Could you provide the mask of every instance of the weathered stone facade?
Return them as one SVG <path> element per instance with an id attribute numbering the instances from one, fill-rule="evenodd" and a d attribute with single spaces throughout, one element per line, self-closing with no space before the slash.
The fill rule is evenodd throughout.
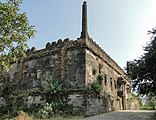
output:
<path id="1" fill-rule="evenodd" d="M 40 85 L 40 80 L 42 80 L 47 76 L 53 76 L 58 79 L 63 81 L 63 82 L 66 87 L 73 88 L 84 88 L 85 84 L 85 52 L 84 43 L 82 40 L 72 41 L 68 39 L 63 40 L 65 41 L 59 40 L 58 40 L 57 44 L 56 42 L 48 43 L 47 44 L 45 49 L 33 51 L 33 47 L 29 52 L 29 49 L 27 53 L 27 57 L 21 60 L 20 63 L 14 63 L 10 71 L 11 79 L 15 80 L 15 88 L 21 87 L 21 89 L 30 89 L 36 87 L 39 83 Z M 16 87 L 16 85 L 19 85 L 18 82 L 20 82 L 20 87 Z"/>
<path id="2" fill-rule="evenodd" d="M 130 89 L 130 82 L 125 73 L 109 55 L 98 45 L 89 37 L 87 30 L 87 6 L 85 1 L 83 5 L 82 24 L 82 28 L 81 37 L 76 40 L 69 40 L 68 38 L 64 40 L 59 39 L 57 42 L 47 43 L 45 48 L 40 50 L 35 50 L 34 47 L 27 51 L 26 57 L 21 59 L 18 63 L 14 63 L 11 68 L 9 73 L 10 75 L 10 79 L 14 81 L 14 90 L 24 90 L 29 91 L 36 90 L 40 85 L 41 81 L 45 79 L 46 76 L 52 76 L 56 78 L 62 82 L 65 88 L 70 89 L 76 90 L 80 90 L 82 92 L 75 92 L 68 94 L 68 100 L 69 98 L 68 104 L 73 106 L 73 110 L 79 110 L 84 111 L 84 114 L 88 116 L 90 115 L 102 113 L 117 110 L 123 110 L 128 109 L 128 105 L 127 100 L 129 100 L 131 96 Z M 88 85 L 94 83 L 99 77 L 103 81 L 101 82 L 102 90 L 102 96 L 90 95 L 86 95 L 83 91 Z M 38 97 L 34 99 L 39 102 L 42 97 Z M 32 102 L 30 98 L 34 96 L 28 96 L 28 101 Z"/>
<path id="3" fill-rule="evenodd" d="M 106 93 L 110 96 L 111 104 L 114 108 L 109 110 L 125 110 L 126 108 L 126 100 L 130 98 L 130 82 L 123 70 L 117 65 L 115 61 L 111 59 L 111 57 L 104 52 L 98 45 L 91 40 L 88 40 L 88 45 L 86 51 L 86 84 L 91 83 L 95 80 L 96 80 L 99 75 L 101 75 L 103 78 L 104 79 L 102 84 L 104 92 L 105 93 Z M 97 74 L 93 74 L 93 70 L 97 70 Z"/>

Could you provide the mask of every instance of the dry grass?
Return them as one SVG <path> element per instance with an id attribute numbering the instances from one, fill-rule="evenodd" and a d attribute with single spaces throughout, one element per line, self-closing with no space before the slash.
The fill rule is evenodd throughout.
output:
<path id="1" fill-rule="evenodd" d="M 32 116 L 30 116 L 26 113 L 22 111 L 18 112 L 20 113 L 14 118 L 10 119 L 7 120 L 80 120 L 84 117 L 80 116 L 66 116 L 68 115 L 64 116 L 60 116 L 58 115 L 49 119 L 39 119 L 35 118 Z"/>
<path id="2" fill-rule="evenodd" d="M 31 116 L 30 116 L 24 112 L 20 111 L 18 115 L 15 119 L 16 120 L 33 120 L 35 119 Z"/>
<path id="3" fill-rule="evenodd" d="M 56 117 L 49 119 L 34 119 L 37 120 L 79 120 L 83 118 L 84 117 L 78 116 L 73 117 L 73 116 L 71 117 L 67 116 L 69 117 L 57 116 Z"/>

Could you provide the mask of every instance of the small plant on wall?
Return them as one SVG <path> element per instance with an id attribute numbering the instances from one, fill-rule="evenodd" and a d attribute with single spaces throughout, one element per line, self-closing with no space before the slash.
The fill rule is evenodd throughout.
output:
<path id="1" fill-rule="evenodd" d="M 99 72 L 101 75 L 102 68 L 102 64 L 99 64 Z"/>
<path id="2" fill-rule="evenodd" d="M 101 84 L 97 81 L 94 82 L 90 84 L 86 87 L 85 92 L 88 94 L 96 94 L 100 95 L 102 88 Z"/>
<path id="3" fill-rule="evenodd" d="M 101 74 L 100 73 L 97 77 L 97 79 L 101 85 L 103 79 L 103 75 Z"/>
<path id="4" fill-rule="evenodd" d="M 100 93 L 102 89 L 101 84 L 100 86 L 99 82 L 95 81 L 97 82 L 93 82 L 91 85 L 91 89 L 92 89 L 94 93 L 99 94 L 100 94 Z"/>
<path id="5" fill-rule="evenodd" d="M 93 75 L 96 75 L 97 71 L 94 67 L 92 71 Z"/>

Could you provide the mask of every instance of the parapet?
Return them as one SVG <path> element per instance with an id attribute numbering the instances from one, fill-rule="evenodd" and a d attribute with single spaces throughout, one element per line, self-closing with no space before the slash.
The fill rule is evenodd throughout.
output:
<path id="1" fill-rule="evenodd" d="M 126 75 L 122 68 L 106 53 L 92 38 L 91 38 L 87 40 L 87 45 L 88 49 L 89 49 L 95 54 L 102 59 L 103 59 L 104 62 L 111 67 L 121 75 L 125 76 Z"/>
<path id="2" fill-rule="evenodd" d="M 33 46 L 32 48 L 27 50 L 27 55 L 26 60 L 40 58 L 38 57 L 43 57 L 49 55 L 57 53 L 60 53 L 62 49 L 63 51 L 65 47 L 66 50 L 72 49 L 75 49 L 79 47 L 85 47 L 89 49 L 95 54 L 102 59 L 103 59 L 103 61 L 111 67 L 120 74 L 123 75 L 125 75 L 125 73 L 117 63 L 102 49 L 95 41 L 91 38 L 88 39 L 87 42 L 83 39 L 79 38 L 76 40 L 71 40 L 68 38 L 67 38 L 63 40 L 61 39 L 57 40 L 59 41 L 50 42 L 52 43 L 48 42 L 46 45 L 44 49 L 36 50 L 35 46 L 34 48 Z"/>
<path id="3" fill-rule="evenodd" d="M 54 53 L 58 53 L 61 52 L 62 49 L 65 48 L 68 50 L 69 49 L 76 49 L 74 48 L 85 46 L 85 44 L 83 40 L 81 39 L 73 40 L 69 40 L 71 39 L 67 38 L 63 40 L 61 39 L 60 39 L 56 41 L 50 42 L 52 43 L 48 42 L 45 46 L 45 48 L 38 50 L 34 47 L 31 47 L 33 48 L 27 50 L 26 55 L 26 60 L 31 59 L 33 59 L 41 57 L 45 55 L 50 55 Z"/>

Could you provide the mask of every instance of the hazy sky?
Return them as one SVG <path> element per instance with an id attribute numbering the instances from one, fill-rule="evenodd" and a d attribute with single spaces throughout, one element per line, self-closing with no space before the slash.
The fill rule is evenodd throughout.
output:
<path id="1" fill-rule="evenodd" d="M 88 25 L 90 37 L 91 37 L 111 56 L 122 68 L 126 65 L 126 61 L 132 60 L 138 57 L 142 52 L 143 45 L 150 39 L 150 35 L 147 35 L 147 31 L 153 29 L 151 28 L 156 27 L 156 13 L 155 15 L 156 7 L 156 0 L 87 0 L 88 8 Z M 80 37 L 81 27 L 81 9 L 83 0 L 23 0 L 23 4 L 20 7 L 22 11 L 26 12 L 29 20 L 32 25 L 35 25 L 35 29 L 38 31 L 35 38 L 29 41 L 29 45 L 30 47 L 34 46 L 38 49 L 44 48 L 47 42 L 52 42 L 61 39 L 69 38 L 75 40 Z"/>

